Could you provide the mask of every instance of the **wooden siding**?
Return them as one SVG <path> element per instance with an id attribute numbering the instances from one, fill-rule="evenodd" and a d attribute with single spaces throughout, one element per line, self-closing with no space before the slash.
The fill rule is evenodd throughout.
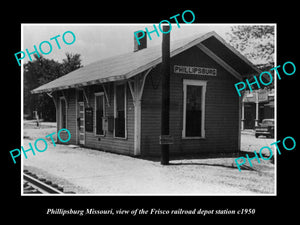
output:
<path id="1" fill-rule="evenodd" d="M 133 104 L 131 96 L 129 92 L 129 88 L 127 88 L 127 119 L 126 117 L 127 123 L 127 139 L 121 138 L 113 138 L 113 132 L 106 131 L 105 136 L 95 135 L 95 117 L 93 117 L 93 125 L 94 127 L 93 132 L 85 132 L 86 137 L 85 142 L 85 146 L 91 148 L 103 150 L 105 151 L 118 153 L 120 154 L 133 155 L 133 151 L 134 121 L 134 113 Z M 114 97 L 113 84 L 110 84 L 108 91 L 108 95 L 110 103 L 110 106 L 108 106 L 106 101 L 106 116 L 114 116 Z M 95 85 L 90 88 L 90 94 L 88 97 L 91 105 L 94 110 L 94 106 L 95 98 L 94 93 L 103 91 L 100 85 Z"/>
<path id="2" fill-rule="evenodd" d="M 193 47 L 171 58 L 170 103 L 170 134 L 174 136 L 174 144 L 170 146 L 170 155 L 178 154 L 187 155 L 193 153 L 216 153 L 235 152 L 238 150 L 239 132 L 239 98 L 233 86 L 238 80 L 206 55 L 197 47 Z M 160 148 L 159 141 L 161 118 L 161 89 L 160 74 L 161 64 L 158 64 L 149 74 L 146 80 L 142 100 L 141 111 L 141 152 L 143 156 L 152 155 L 160 155 Z M 183 119 L 183 79 L 207 80 L 205 110 L 205 139 L 182 139 Z M 95 118 L 93 115 L 93 123 L 94 127 L 93 132 L 85 132 L 85 146 L 90 148 L 129 155 L 133 155 L 134 141 L 134 108 L 131 94 L 127 84 L 127 139 L 113 138 L 113 132 L 108 132 L 103 136 L 95 135 Z M 70 89 L 63 92 L 67 100 L 68 107 L 67 112 L 67 127 L 70 131 L 72 135 L 71 140 L 66 144 L 78 144 L 76 138 L 77 121 L 76 106 L 76 89 Z M 174 65 L 195 66 L 213 68 L 217 68 L 217 77 L 209 76 L 186 74 L 173 74 Z M 106 105 L 106 116 L 114 117 L 114 101 L 113 82 L 106 84 L 110 106 Z M 93 85 L 86 88 L 86 92 L 90 106 L 95 110 L 95 93 L 104 91 L 101 85 Z M 58 90 L 56 100 L 63 94 Z M 57 121 L 59 125 L 60 113 L 57 113 L 58 116 Z M 60 104 L 57 103 L 59 111 Z"/>
<path id="3" fill-rule="evenodd" d="M 238 80 L 230 74 L 196 47 L 193 47 L 188 50 L 179 54 L 171 59 L 170 99 L 170 134 L 174 136 L 174 144 L 170 146 L 170 154 L 206 153 L 227 152 L 236 152 L 238 149 L 238 125 L 239 121 L 238 96 L 234 88 L 234 84 Z M 145 85 L 142 102 L 142 155 L 160 155 L 160 147 L 158 142 L 158 138 L 160 134 L 161 82 L 159 82 L 160 72 L 160 64 L 154 68 L 148 76 Z M 182 139 L 183 119 L 183 79 L 207 80 L 207 84 L 205 108 L 205 139 Z M 173 69 L 174 65 L 195 66 L 213 68 L 217 68 L 217 77 L 186 74 L 174 74 Z"/>
<path id="4" fill-rule="evenodd" d="M 127 139 L 117 138 L 113 138 L 113 132 L 106 131 L 105 136 L 97 135 L 95 133 L 95 117 L 93 115 L 93 131 L 89 132 L 85 131 L 85 147 L 123 154 L 129 155 L 133 155 L 134 116 L 134 111 L 132 98 L 128 87 L 127 90 Z M 71 140 L 67 144 L 78 144 L 76 137 L 77 122 L 76 107 L 76 89 L 71 89 L 63 93 L 69 93 L 65 96 L 67 96 L 68 107 L 67 114 L 67 127 L 71 134 Z M 95 97 L 94 93 L 103 92 L 102 85 L 94 85 L 90 86 L 86 89 L 86 93 L 88 98 L 88 105 L 85 101 L 85 107 L 89 106 L 93 108 L 93 114 L 95 115 L 95 101 Z M 111 83 L 107 86 L 108 96 L 110 104 L 109 107 L 105 99 L 106 105 L 106 116 L 114 116 L 114 99 L 113 84 Z M 57 122 L 58 128 L 60 118 L 57 118 Z M 64 139 L 63 133 L 61 136 Z M 59 117 L 61 114 L 57 113 Z M 60 110 L 59 106 L 57 110 Z"/>

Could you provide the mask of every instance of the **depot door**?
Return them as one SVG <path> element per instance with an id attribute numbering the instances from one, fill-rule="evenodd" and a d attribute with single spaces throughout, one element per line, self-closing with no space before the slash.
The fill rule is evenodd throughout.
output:
<path id="1" fill-rule="evenodd" d="M 77 129 L 78 129 L 77 136 L 77 141 L 80 145 L 84 145 L 85 143 L 85 122 L 84 120 L 85 116 L 84 115 L 85 111 L 84 102 L 78 102 L 78 107 Z"/>

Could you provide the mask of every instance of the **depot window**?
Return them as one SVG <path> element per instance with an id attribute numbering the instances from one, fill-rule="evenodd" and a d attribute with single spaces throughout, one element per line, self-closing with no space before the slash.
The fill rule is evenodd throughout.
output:
<path id="1" fill-rule="evenodd" d="M 98 93 L 95 93 L 95 134 L 98 135 L 104 135 L 103 122 L 105 115 L 105 104 L 104 93 L 102 92 Z"/>
<path id="2" fill-rule="evenodd" d="M 114 109 L 114 116 L 115 120 L 114 127 L 114 135 L 115 137 L 126 138 L 126 92 L 126 85 L 124 84 L 116 84 L 114 90 L 114 94 L 115 102 L 114 100 L 115 105 Z"/>
<path id="3" fill-rule="evenodd" d="M 206 85 L 206 81 L 194 80 L 183 80 L 183 91 L 184 95 L 183 104 L 183 127 L 182 138 L 204 138 L 205 136 L 204 123 L 205 125 L 205 99 Z"/>

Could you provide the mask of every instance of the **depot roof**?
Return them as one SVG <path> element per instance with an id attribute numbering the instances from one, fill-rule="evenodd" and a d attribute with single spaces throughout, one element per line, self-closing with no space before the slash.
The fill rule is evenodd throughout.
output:
<path id="1" fill-rule="evenodd" d="M 30 92 L 33 93 L 54 92 L 53 91 L 79 87 L 100 83 L 124 80 L 128 79 L 162 62 L 161 44 L 156 46 L 150 47 L 134 52 L 127 53 L 100 60 L 80 68 L 54 80 L 39 87 Z M 220 64 L 232 74 L 241 80 L 246 76 L 257 74 L 261 72 L 250 62 L 216 33 L 214 31 L 206 33 L 195 36 L 176 41 L 170 42 L 170 58 L 194 46 L 198 47 Z"/>

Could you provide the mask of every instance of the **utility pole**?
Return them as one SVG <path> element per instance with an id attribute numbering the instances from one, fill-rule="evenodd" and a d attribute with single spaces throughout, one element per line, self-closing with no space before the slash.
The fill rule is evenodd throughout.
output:
<path id="1" fill-rule="evenodd" d="M 164 31 L 162 39 L 162 75 L 161 73 L 162 79 L 162 90 L 161 113 L 161 134 L 160 138 L 161 150 L 161 164 L 164 165 L 168 165 L 169 163 L 169 143 L 163 140 L 169 135 L 169 123 L 170 89 L 170 31 L 170 26 L 163 26 L 163 31 Z"/>

